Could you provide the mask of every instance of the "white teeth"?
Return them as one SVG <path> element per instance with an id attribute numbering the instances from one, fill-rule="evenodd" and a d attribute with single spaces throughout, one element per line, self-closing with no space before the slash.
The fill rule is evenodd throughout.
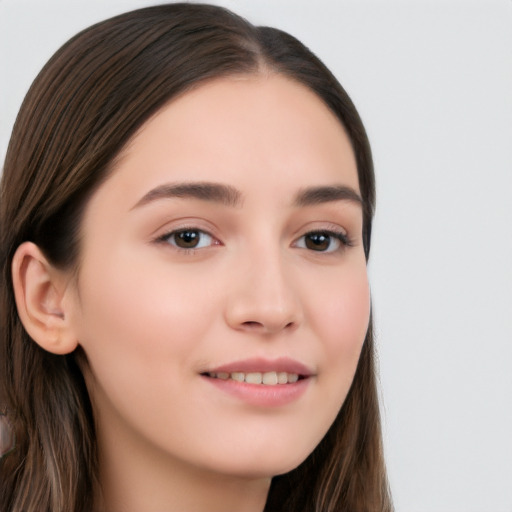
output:
<path id="1" fill-rule="evenodd" d="M 245 381 L 246 383 L 255 384 L 261 384 L 262 382 L 262 373 L 258 372 L 255 372 L 251 373 L 247 373 L 245 376 Z"/>
<path id="2" fill-rule="evenodd" d="M 279 385 L 280 384 L 284 384 L 288 383 L 288 374 L 285 372 L 279 372 L 277 375 Z"/>
<path id="3" fill-rule="evenodd" d="M 265 373 L 259 372 L 251 372 L 247 373 L 239 372 L 234 372 L 230 373 L 224 372 L 209 372 L 207 376 L 224 380 L 231 379 L 240 382 L 245 382 L 251 384 L 273 385 L 295 383 L 300 379 L 298 374 L 283 372 L 270 371 Z"/>
<path id="4" fill-rule="evenodd" d="M 277 372 L 267 372 L 265 374 L 264 372 L 262 379 L 262 383 L 266 385 L 276 385 L 278 382 Z"/>

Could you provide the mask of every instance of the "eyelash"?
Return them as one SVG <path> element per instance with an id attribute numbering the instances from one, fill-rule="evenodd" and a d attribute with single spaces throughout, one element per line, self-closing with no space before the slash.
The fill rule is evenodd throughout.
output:
<path id="1" fill-rule="evenodd" d="M 294 242 L 293 246 L 299 248 L 308 250 L 315 252 L 329 254 L 341 251 L 347 247 L 351 247 L 353 244 L 350 238 L 344 232 L 327 229 L 322 229 L 310 231 L 301 236 Z M 164 234 L 156 239 L 156 242 L 168 244 L 172 246 L 178 251 L 188 253 L 192 253 L 198 250 L 215 245 L 221 245 L 221 243 L 217 240 L 211 234 L 204 230 L 194 227 L 186 227 L 174 230 Z M 208 237 L 212 240 L 204 247 L 179 247 L 176 243 L 172 243 L 172 238 L 184 233 L 191 233 L 200 234 L 200 238 Z M 339 247 L 329 250 L 330 249 L 316 251 L 307 246 L 306 240 L 303 245 L 299 245 L 299 241 L 315 235 L 328 238 L 330 246 L 333 239 L 339 243 Z"/>
<path id="2" fill-rule="evenodd" d="M 350 238 L 344 233 L 340 231 L 326 229 L 322 230 L 316 230 L 310 231 L 301 236 L 295 243 L 295 246 L 300 248 L 309 249 L 313 252 L 316 252 L 329 254 L 342 251 L 347 247 L 351 247 L 353 244 Z M 307 247 L 307 242 L 304 243 L 304 247 L 298 246 L 299 240 L 305 239 L 309 236 L 310 237 L 314 235 L 328 237 L 331 243 L 333 239 L 339 243 L 339 247 L 337 247 L 333 250 L 324 250 L 316 251 L 312 249 Z"/>
<path id="3" fill-rule="evenodd" d="M 205 248 L 203 247 L 191 247 L 187 248 L 183 247 L 179 247 L 176 243 L 172 243 L 171 240 L 175 237 L 181 234 L 190 233 L 199 233 L 201 239 L 205 236 L 209 237 L 213 242 L 212 244 L 211 242 L 206 246 L 208 247 L 212 245 L 221 245 L 211 234 L 204 230 L 194 227 L 183 227 L 166 233 L 162 236 L 158 237 L 156 241 L 160 243 L 164 243 L 168 244 L 172 246 L 178 251 L 188 253 L 192 253 L 196 251 Z"/>

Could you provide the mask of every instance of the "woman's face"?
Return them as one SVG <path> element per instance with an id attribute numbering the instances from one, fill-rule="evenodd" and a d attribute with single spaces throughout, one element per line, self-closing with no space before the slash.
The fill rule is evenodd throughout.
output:
<path id="1" fill-rule="evenodd" d="M 81 262 L 71 312 L 76 336 L 88 359 L 86 379 L 97 420 L 100 449 L 124 454 L 133 461 L 147 453 L 171 463 L 225 474 L 251 477 L 270 476 L 291 470 L 307 457 L 331 426 L 351 385 L 369 320 L 369 294 L 362 238 L 362 214 L 354 153 L 340 123 L 317 96 L 303 86 L 277 75 L 217 79 L 189 92 L 169 104 L 148 121 L 128 145 L 111 176 L 92 197 L 84 215 Z"/>

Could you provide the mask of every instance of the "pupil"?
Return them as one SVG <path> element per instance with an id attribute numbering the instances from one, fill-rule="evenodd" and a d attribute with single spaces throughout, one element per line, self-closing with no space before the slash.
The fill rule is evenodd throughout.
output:
<path id="1" fill-rule="evenodd" d="M 192 248 L 196 247 L 199 241 L 199 235 L 197 231 L 183 231 L 176 234 L 176 242 L 179 247 L 186 248 Z"/>
<path id="2" fill-rule="evenodd" d="M 311 234 L 306 237 L 306 246 L 310 249 L 318 251 L 323 251 L 329 248 L 330 239 L 329 235 L 318 233 L 316 234 Z"/>

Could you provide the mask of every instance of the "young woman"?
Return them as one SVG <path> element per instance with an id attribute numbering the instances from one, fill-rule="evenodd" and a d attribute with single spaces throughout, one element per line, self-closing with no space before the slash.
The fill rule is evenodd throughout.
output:
<path id="1" fill-rule="evenodd" d="M 12 512 L 335 511 L 390 511 L 391 505 L 384 468 L 375 377 L 369 294 L 366 270 L 374 205 L 374 180 L 370 150 L 362 123 L 347 94 L 323 64 L 296 39 L 276 29 L 254 26 L 223 8 L 193 4 L 170 4 L 131 12 L 95 25 L 74 37 L 55 54 L 34 82 L 24 102 L 12 134 L 2 178 L 0 212 L 1 260 L 1 402 L 16 442 L 0 463 L 0 510 Z"/>

